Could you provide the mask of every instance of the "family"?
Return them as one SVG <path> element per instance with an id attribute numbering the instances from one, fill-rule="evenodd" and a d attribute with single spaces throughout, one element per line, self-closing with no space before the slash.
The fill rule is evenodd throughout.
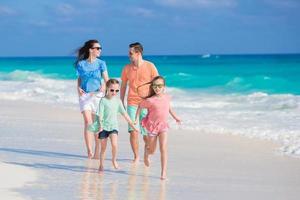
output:
<path id="1" fill-rule="evenodd" d="M 144 150 L 144 162 L 147 167 L 150 165 L 149 158 L 155 151 L 158 139 L 161 156 L 161 180 L 166 179 L 167 161 L 167 132 L 169 127 L 167 121 L 169 114 L 175 119 L 177 123 L 181 122 L 170 106 L 171 97 L 165 93 L 165 79 L 159 75 L 157 70 L 154 64 L 148 61 L 143 59 L 143 46 L 137 42 L 129 45 L 129 57 L 130 63 L 124 66 L 121 76 L 121 83 L 116 79 L 110 79 L 108 73 L 107 67 L 105 62 L 97 57 L 101 56 L 102 47 L 97 40 L 90 40 L 85 42 L 83 46 L 78 49 L 75 65 L 77 76 L 77 87 L 79 98 L 79 105 L 84 121 L 84 137 L 87 150 L 87 155 L 89 159 L 100 159 L 99 172 L 103 174 L 104 168 L 105 152 L 108 138 L 110 139 L 112 150 L 112 164 L 115 169 L 120 168 L 117 162 L 118 140 L 117 141 L 119 129 L 118 124 L 118 114 L 122 115 L 128 123 L 128 129 L 131 147 L 133 152 L 133 163 L 139 162 L 139 135 L 141 134 L 145 143 Z M 126 91 L 128 91 L 126 102 L 125 101 Z M 120 91 L 120 98 L 117 96 Z M 93 152 L 93 146 L 95 147 Z"/>

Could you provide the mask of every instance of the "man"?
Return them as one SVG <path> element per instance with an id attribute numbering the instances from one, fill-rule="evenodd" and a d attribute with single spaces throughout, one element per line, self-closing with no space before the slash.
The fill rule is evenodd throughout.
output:
<path id="1" fill-rule="evenodd" d="M 130 64 L 125 65 L 122 72 L 121 78 L 122 82 L 121 87 L 120 97 L 124 106 L 124 99 L 127 87 L 127 83 L 129 87 L 127 99 L 127 111 L 132 121 L 135 121 L 135 117 L 138 106 L 142 99 L 138 94 L 137 91 L 138 86 L 140 86 L 146 83 L 151 81 L 154 77 L 158 76 L 157 70 L 154 64 L 150 62 L 143 59 L 143 47 L 140 43 L 136 42 L 129 45 L 129 54 Z M 129 125 L 128 127 L 128 131 L 130 134 L 130 141 L 132 149 L 134 156 L 133 162 L 136 163 L 139 161 L 139 152 L 138 131 L 134 131 Z M 146 144 L 147 134 L 145 129 L 141 125 L 139 121 L 137 129 L 138 129 L 143 136 L 144 141 Z M 146 116 L 147 112 L 146 110 L 142 110 L 139 117 L 140 122 L 142 118 Z M 149 90 L 145 88 L 141 90 Z"/>

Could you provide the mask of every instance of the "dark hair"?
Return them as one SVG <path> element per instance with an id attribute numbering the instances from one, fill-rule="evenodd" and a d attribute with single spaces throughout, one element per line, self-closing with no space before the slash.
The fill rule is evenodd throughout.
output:
<path id="1" fill-rule="evenodd" d="M 152 86 L 153 86 L 153 84 L 155 81 L 160 79 L 163 80 L 163 84 L 166 85 L 166 81 L 165 81 L 164 77 L 160 76 L 157 76 L 153 78 L 152 81 L 148 82 L 137 87 L 137 91 L 139 88 L 140 87 L 144 86 L 148 84 L 150 85 L 149 88 L 149 92 L 148 96 L 144 97 L 141 98 L 145 99 L 149 98 L 155 95 L 156 94 Z"/>
<path id="2" fill-rule="evenodd" d="M 109 79 L 106 83 L 106 93 L 107 95 L 108 89 L 109 87 L 114 84 L 120 84 L 118 80 L 116 79 Z"/>
<path id="3" fill-rule="evenodd" d="M 77 52 L 77 58 L 75 62 L 75 67 L 76 67 L 79 61 L 87 59 L 89 56 L 89 49 L 92 48 L 95 43 L 99 43 L 98 40 L 92 39 L 93 40 L 89 40 L 85 42 L 83 46 L 79 48 L 76 52 Z"/>
<path id="4" fill-rule="evenodd" d="M 140 42 L 134 42 L 136 43 L 132 43 L 128 46 L 131 48 L 134 48 L 135 53 L 136 52 L 141 52 L 139 53 L 143 54 L 143 48 L 142 44 L 138 43 Z"/>

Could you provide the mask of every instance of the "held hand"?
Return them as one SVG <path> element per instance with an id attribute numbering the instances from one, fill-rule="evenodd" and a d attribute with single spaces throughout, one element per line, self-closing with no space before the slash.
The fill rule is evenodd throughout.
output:
<path id="1" fill-rule="evenodd" d="M 105 84 L 102 84 L 100 88 L 100 90 L 102 93 L 106 93 L 105 92 L 106 89 Z"/>
<path id="2" fill-rule="evenodd" d="M 134 125 L 138 125 L 136 124 L 138 123 L 136 119 L 133 123 Z"/>
<path id="3" fill-rule="evenodd" d="M 135 127 L 133 127 L 134 131 L 139 132 L 139 130 Z"/>
<path id="4" fill-rule="evenodd" d="M 85 92 L 83 89 L 79 88 L 78 87 L 78 92 L 79 96 L 81 96 L 86 93 Z"/>
<path id="5" fill-rule="evenodd" d="M 138 132 L 138 130 L 135 126 L 135 122 L 130 124 L 134 131 Z"/>

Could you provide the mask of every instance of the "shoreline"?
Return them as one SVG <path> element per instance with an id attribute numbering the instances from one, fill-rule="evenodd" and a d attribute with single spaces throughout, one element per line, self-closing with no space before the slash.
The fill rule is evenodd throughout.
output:
<path id="1" fill-rule="evenodd" d="M 43 174 L 43 178 L 37 176 L 30 188 L 26 186 L 21 189 L 21 195 L 33 199 L 43 198 L 56 199 L 62 194 L 68 199 L 83 199 L 87 197 L 101 196 L 105 199 L 112 196 L 114 200 L 122 197 L 143 199 L 179 199 L 183 196 L 190 199 L 239 199 L 243 196 L 243 199 L 296 199 L 300 191 L 300 159 L 276 153 L 279 146 L 271 141 L 263 140 L 255 138 L 251 139 L 238 135 L 201 133 L 201 131 L 173 130 L 169 131 L 168 149 L 169 153 L 168 170 L 168 181 L 159 181 L 160 172 L 159 148 L 151 160 L 151 168 L 145 168 L 141 159 L 139 166 L 132 166 L 130 162 L 132 155 L 125 122 L 120 118 L 119 149 L 118 160 L 121 167 L 119 171 L 111 169 L 111 155 L 110 148 L 108 148 L 104 176 L 100 176 L 97 172 L 99 161 L 86 159 L 82 133 L 82 120 L 79 111 L 46 104 L 20 101 L 6 101 L 0 100 L 0 108 L 2 112 L 0 119 L 0 150 L 0 158 L 3 162 L 12 164 L 17 167 L 24 166 L 38 174 Z M 140 154 L 142 157 L 142 140 L 140 136 Z M 13 177 L 12 181 L 19 184 L 19 180 Z M 0 183 L 5 185 L 3 178 Z M 20 169 L 23 173 L 25 168 Z"/>

